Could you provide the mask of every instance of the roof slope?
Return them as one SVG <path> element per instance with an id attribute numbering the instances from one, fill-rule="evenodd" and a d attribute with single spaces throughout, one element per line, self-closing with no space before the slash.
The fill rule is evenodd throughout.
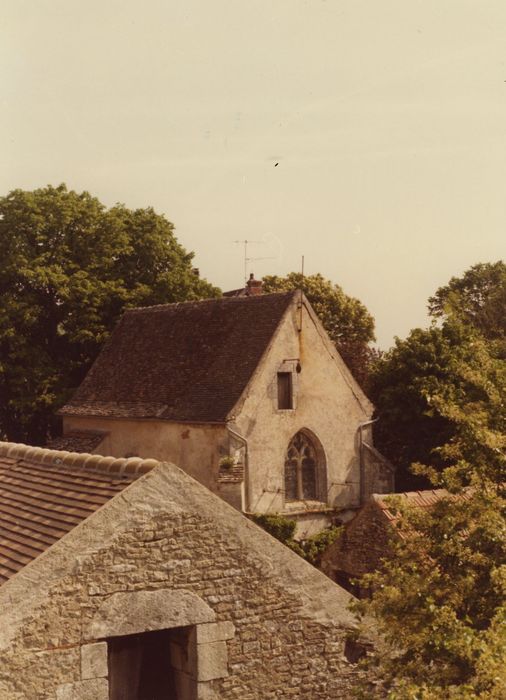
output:
<path id="1" fill-rule="evenodd" d="M 86 454 L 75 454 L 0 442 L 0 585 L 121 491 L 152 466 L 152 460 L 103 458 Z"/>
<path id="2" fill-rule="evenodd" d="M 60 412 L 64 415 L 97 415 L 129 418 L 156 418 L 175 421 L 220 422 L 225 420 L 245 389 L 283 316 L 294 297 L 294 292 L 243 298 L 223 298 L 134 309 L 125 313 L 85 379 L 71 400 Z"/>
<path id="3" fill-rule="evenodd" d="M 382 494 L 373 494 L 372 499 L 375 504 L 382 510 L 386 518 L 390 521 L 394 521 L 398 517 L 392 512 L 391 505 L 388 501 L 388 497 L 396 497 L 400 498 L 402 503 L 405 503 L 411 506 L 422 508 L 430 508 L 443 499 L 450 496 L 457 499 L 465 497 L 464 493 L 453 497 L 446 489 L 434 489 L 430 490 Z"/>
<path id="4" fill-rule="evenodd" d="M 100 431 L 83 431 L 73 430 L 60 437 L 53 438 L 47 445 L 48 449 L 61 450 L 72 452 L 78 452 L 93 453 L 103 440 L 109 433 Z"/>

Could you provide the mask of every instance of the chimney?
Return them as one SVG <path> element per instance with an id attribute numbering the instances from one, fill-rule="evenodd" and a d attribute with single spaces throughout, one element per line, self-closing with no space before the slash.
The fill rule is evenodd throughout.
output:
<path id="1" fill-rule="evenodd" d="M 246 295 L 249 296 L 256 296 L 262 294 L 262 280 L 255 280 L 252 272 L 247 282 Z"/>

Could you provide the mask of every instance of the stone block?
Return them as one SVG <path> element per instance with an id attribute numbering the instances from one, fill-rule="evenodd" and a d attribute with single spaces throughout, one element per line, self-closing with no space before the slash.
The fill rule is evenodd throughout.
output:
<path id="1" fill-rule="evenodd" d="M 106 642 L 98 642 L 96 643 L 88 644 L 81 646 L 81 677 L 83 680 L 97 678 L 103 678 L 108 676 L 108 651 Z"/>
<path id="2" fill-rule="evenodd" d="M 228 659 L 227 646 L 225 641 L 219 641 L 215 642 L 197 644 L 197 679 L 199 682 L 212 680 L 228 676 Z"/>
<path id="3" fill-rule="evenodd" d="M 229 621 L 223 621 L 225 622 L 208 623 L 200 624 L 195 627 L 196 644 L 208 643 L 218 641 L 225 641 L 233 638 L 235 634 L 235 627 L 233 623 Z"/>
<path id="4" fill-rule="evenodd" d="M 60 686 L 56 692 L 56 700 L 108 700 L 109 696 L 109 685 L 107 679 L 100 678 L 65 684 Z"/>
<path id="5" fill-rule="evenodd" d="M 220 700 L 219 696 L 217 695 L 215 690 L 212 688 L 208 682 L 199 682 L 197 685 L 197 700 Z"/>

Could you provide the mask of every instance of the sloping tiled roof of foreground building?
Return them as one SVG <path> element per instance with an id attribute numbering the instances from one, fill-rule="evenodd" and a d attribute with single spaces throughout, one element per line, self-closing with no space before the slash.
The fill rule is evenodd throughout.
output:
<path id="1" fill-rule="evenodd" d="M 64 452 L 0 442 L 0 585 L 8 579 L 144 473 L 158 464 L 154 460 L 106 458 L 94 455 Z"/>
<path id="2" fill-rule="evenodd" d="M 224 421 L 239 399 L 269 344 L 296 292 L 242 298 L 223 298 L 134 309 L 125 313 L 77 392 L 60 412 L 64 415 L 92 415 L 131 418 L 156 418 L 175 421 L 212 422 Z"/>

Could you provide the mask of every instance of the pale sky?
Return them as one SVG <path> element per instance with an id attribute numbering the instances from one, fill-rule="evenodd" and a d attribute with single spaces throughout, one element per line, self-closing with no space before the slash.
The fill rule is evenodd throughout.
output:
<path id="1" fill-rule="evenodd" d="M 414 326 L 427 325 L 426 301 L 437 288 L 475 263 L 504 259 L 506 251 L 506 2 L 501 0 L 132 0 L 3 0 L 0 36 L 1 83 L 0 88 L 0 194 L 64 182 L 76 191 L 88 190 L 108 206 L 120 201 L 131 208 L 151 206 L 174 222 L 179 242 L 196 253 L 195 264 L 206 278 L 226 290 L 243 284 L 243 247 L 232 242 L 237 239 L 259 241 L 248 247 L 252 258 L 248 268 L 258 276 L 299 270 L 303 254 L 307 274 L 319 272 L 362 301 L 375 317 L 379 346 L 389 348 L 395 335 L 405 337 Z"/>

